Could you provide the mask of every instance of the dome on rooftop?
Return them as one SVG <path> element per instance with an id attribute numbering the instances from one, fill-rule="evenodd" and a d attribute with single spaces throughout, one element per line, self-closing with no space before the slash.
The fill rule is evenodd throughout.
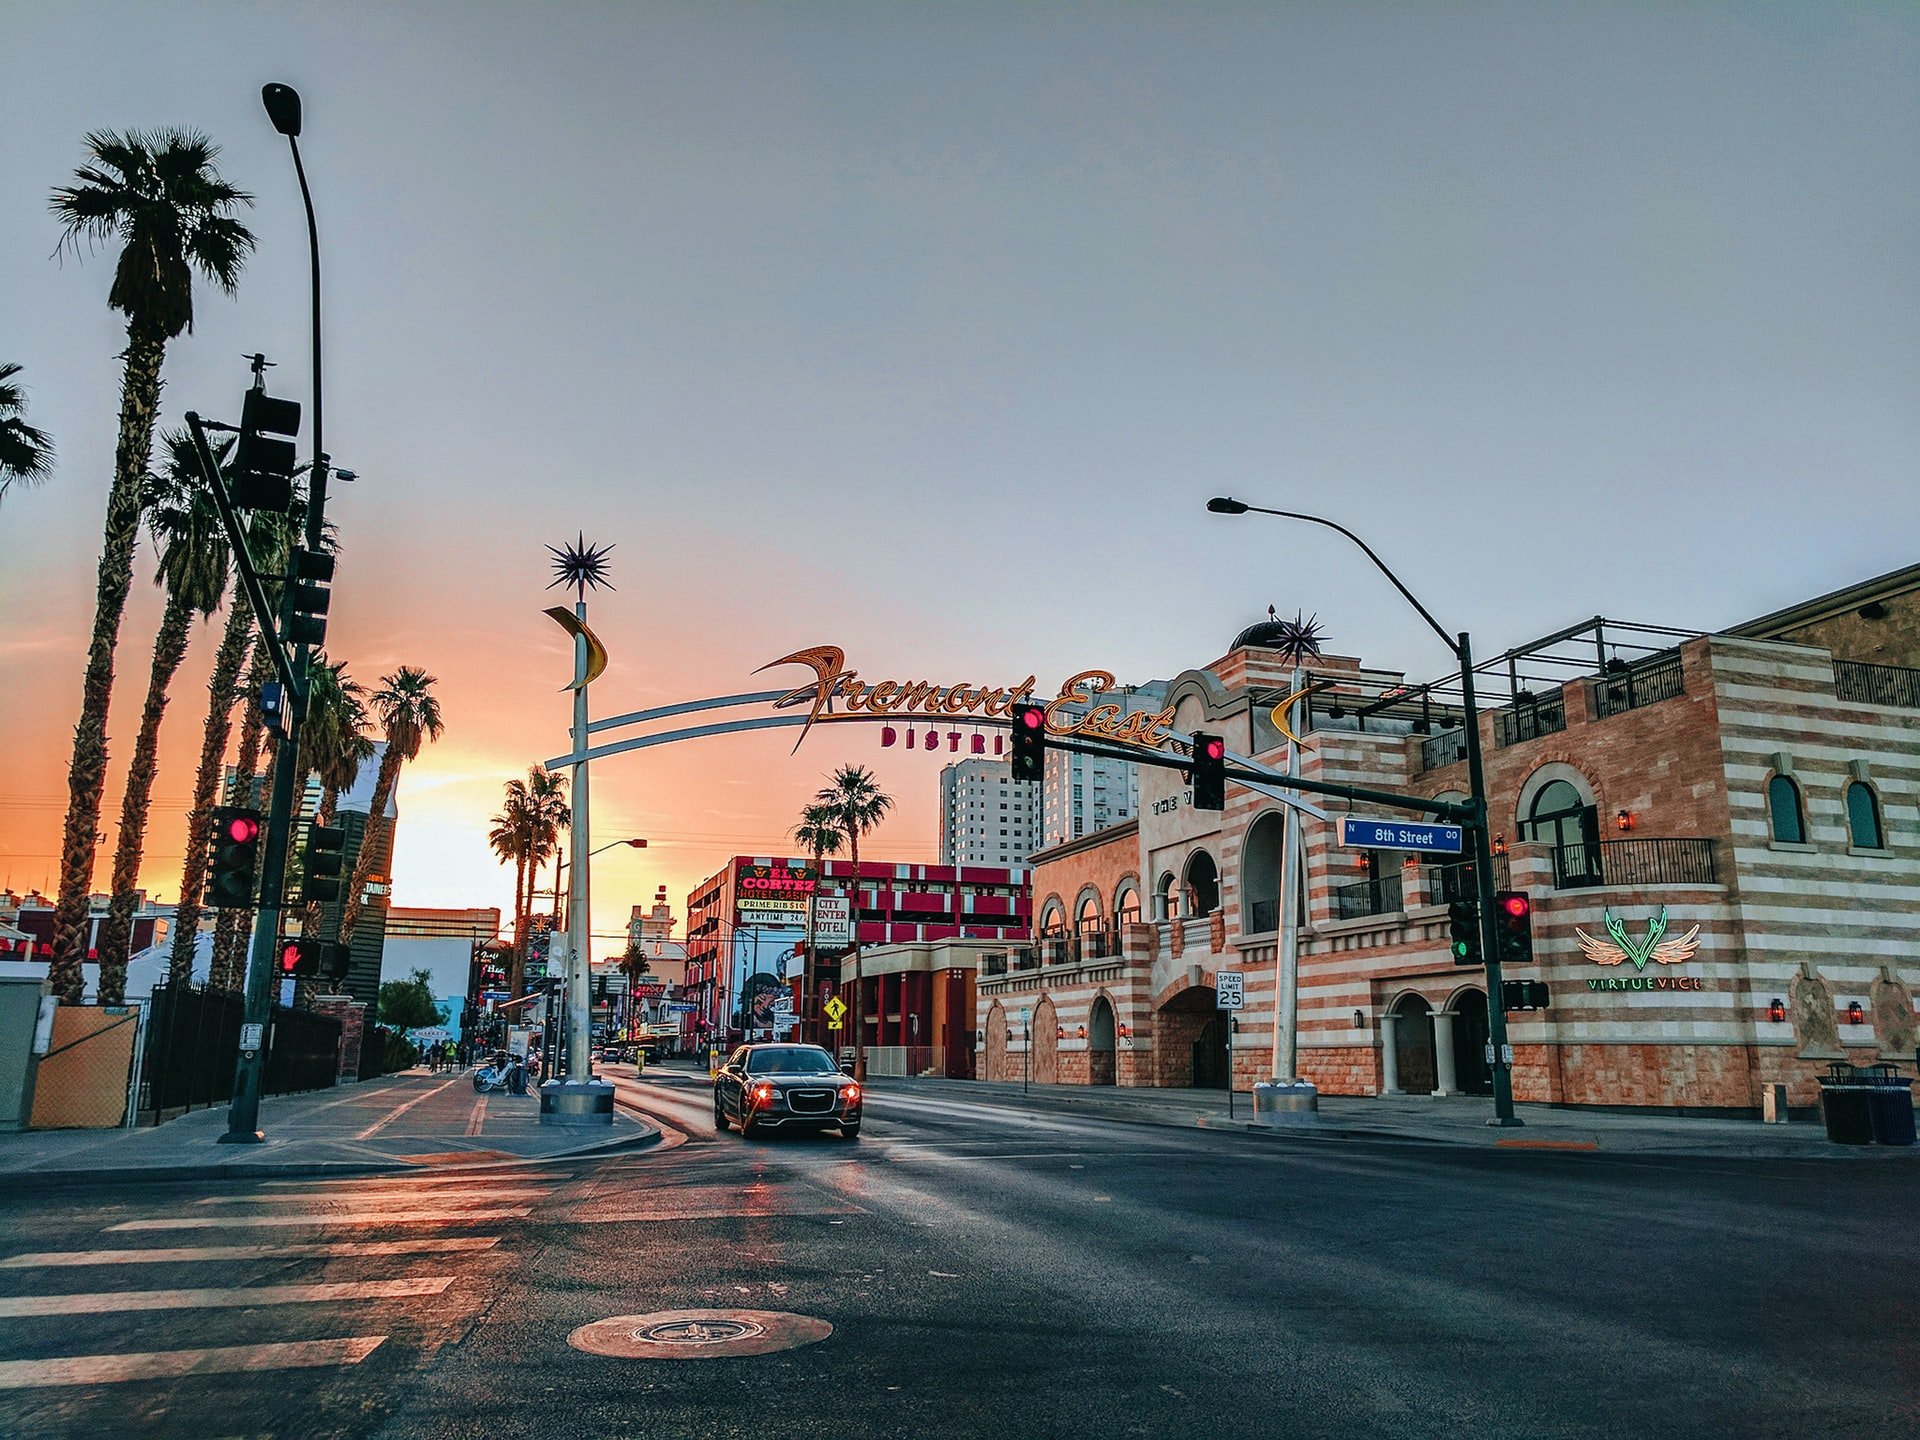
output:
<path id="1" fill-rule="evenodd" d="M 1299 614 L 1292 620 L 1280 619 L 1270 605 L 1267 619 L 1246 627 L 1234 639 L 1231 649 L 1256 648 L 1277 651 L 1291 661 L 1319 658 L 1324 637 L 1317 624 L 1317 616 L 1304 618 Z"/>

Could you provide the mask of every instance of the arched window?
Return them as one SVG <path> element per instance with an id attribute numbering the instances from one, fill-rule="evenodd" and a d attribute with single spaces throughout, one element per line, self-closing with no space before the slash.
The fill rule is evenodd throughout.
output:
<path id="1" fill-rule="evenodd" d="M 1066 930 L 1064 909 L 1057 900 L 1050 900 L 1043 910 L 1040 928 L 1041 937 L 1061 937 L 1065 935 Z"/>
<path id="2" fill-rule="evenodd" d="M 1189 913 L 1195 916 L 1206 916 L 1218 909 L 1220 904 L 1220 886 L 1217 865 L 1209 852 L 1199 848 L 1188 859 L 1184 888 L 1191 907 Z"/>
<path id="3" fill-rule="evenodd" d="M 1140 899 L 1139 893 L 1133 880 L 1123 881 L 1116 893 L 1114 905 L 1114 920 L 1116 927 L 1139 923 L 1141 918 Z"/>
<path id="4" fill-rule="evenodd" d="M 1176 911 L 1176 877 L 1170 872 L 1164 872 L 1156 884 L 1155 895 L 1156 919 L 1164 920 L 1174 918 Z"/>
<path id="5" fill-rule="evenodd" d="M 1596 807 L 1587 802 L 1575 785 L 1564 779 L 1555 779 L 1542 786 L 1533 799 L 1522 829 L 1523 838 L 1553 847 L 1555 884 L 1564 888 L 1601 883 L 1601 858 Z"/>
<path id="6" fill-rule="evenodd" d="M 1877 798 L 1869 785 L 1856 781 L 1847 787 L 1845 799 L 1851 846 L 1862 849 L 1884 849 L 1884 833 Z"/>
<path id="7" fill-rule="evenodd" d="M 1279 814 L 1271 812 L 1260 817 L 1249 830 L 1240 852 L 1240 894 L 1242 906 L 1241 929 L 1248 934 L 1272 932 L 1278 928 L 1284 822 Z"/>
<path id="8" fill-rule="evenodd" d="M 1799 788 L 1789 776 L 1776 774 L 1768 782 L 1767 797 L 1773 841 L 1792 845 L 1805 843 L 1805 824 Z"/>

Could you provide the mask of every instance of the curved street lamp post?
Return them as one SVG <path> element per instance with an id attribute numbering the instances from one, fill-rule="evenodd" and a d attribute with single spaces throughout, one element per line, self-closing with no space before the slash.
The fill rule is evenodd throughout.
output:
<path id="1" fill-rule="evenodd" d="M 1494 888 L 1487 802 L 1469 633 L 1450 634 L 1364 540 L 1352 531 L 1328 518 L 1312 514 L 1254 506 L 1230 497 L 1216 497 L 1206 502 L 1209 512 L 1226 515 L 1261 514 L 1316 524 L 1335 531 L 1355 544 L 1386 577 L 1441 640 L 1459 663 L 1472 820 L 1466 825 L 1474 846 L 1472 859 L 1488 997 L 1489 1039 L 1493 1055 L 1492 1074 L 1495 1114 L 1489 1125 L 1512 1128 L 1523 1123 L 1514 1112 L 1511 1071 L 1494 916 Z"/>

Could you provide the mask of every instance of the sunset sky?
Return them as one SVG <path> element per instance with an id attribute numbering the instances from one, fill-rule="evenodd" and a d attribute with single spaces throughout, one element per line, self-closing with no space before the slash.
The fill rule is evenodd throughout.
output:
<path id="1" fill-rule="evenodd" d="M 15 0 L 6 7 L 7 143 L 0 147 L 0 360 L 23 364 L 32 420 L 56 438 L 58 473 L 0 506 L 0 885 L 52 886 L 114 438 L 123 326 L 104 304 L 114 253 L 56 260 L 47 193 L 70 177 L 89 129 L 186 125 L 211 134 L 261 241 L 233 300 L 200 292 L 196 329 L 169 350 L 163 410 L 235 417 L 251 350 L 269 354 L 275 392 L 307 400 L 307 248 L 292 164 L 257 100 L 268 79 L 299 88 L 324 257 L 328 449 L 361 479 L 335 489 L 342 547 L 329 648 L 363 683 L 406 663 L 437 675 L 448 733 L 403 773 L 396 902 L 508 906 L 512 879 L 484 843 L 505 779 L 566 748 L 568 641 L 547 618 L 547 546 L 581 533 L 617 548 L 591 620 L 612 654 L 596 714 L 767 686 L 753 669 L 802 645 L 839 643 L 863 675 L 995 684 L 1101 666 L 1137 682 L 1208 662 L 1269 605 L 1318 613 L 1334 650 L 1430 677 L 1441 648 L 1359 555 L 1325 532 L 1203 513 L 1209 494 L 1322 511 L 1361 530 L 1435 613 L 1489 654 L 1590 615 L 1711 629 L 1913 561 L 1920 552 L 1920 6 L 1343 5 L 124 4 Z M 939 756 L 886 751 L 861 731 L 732 738 L 617 759 L 595 769 L 595 839 L 650 838 L 596 860 L 595 929 L 613 930 L 663 882 L 675 907 L 728 854 L 779 852 L 802 804 L 840 762 L 872 764 L 899 805 L 866 854 L 935 861 Z M 144 881 L 174 898 L 215 626 L 203 630 L 173 688 Z M 144 543 L 117 664 L 106 828 L 112 829 L 160 605 Z"/>

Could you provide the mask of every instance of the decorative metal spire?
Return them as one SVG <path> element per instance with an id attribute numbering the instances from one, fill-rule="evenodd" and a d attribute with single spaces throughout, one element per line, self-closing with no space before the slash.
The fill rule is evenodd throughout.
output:
<path id="1" fill-rule="evenodd" d="M 614 545 L 598 546 L 587 544 L 581 531 L 576 542 L 558 547 L 546 546 L 553 558 L 551 563 L 556 575 L 546 588 L 573 585 L 576 589 L 577 599 L 583 602 L 587 589 L 614 588 L 606 578 L 608 565 L 607 557 Z"/>
<path id="2" fill-rule="evenodd" d="M 1269 617 L 1275 628 L 1273 636 L 1266 644 L 1266 648 L 1275 650 L 1292 665 L 1302 665 L 1306 660 L 1321 658 L 1325 634 L 1318 625 L 1317 616 L 1302 618 L 1302 613 L 1297 611 L 1293 621 L 1280 620 L 1274 608 L 1269 606 Z"/>

